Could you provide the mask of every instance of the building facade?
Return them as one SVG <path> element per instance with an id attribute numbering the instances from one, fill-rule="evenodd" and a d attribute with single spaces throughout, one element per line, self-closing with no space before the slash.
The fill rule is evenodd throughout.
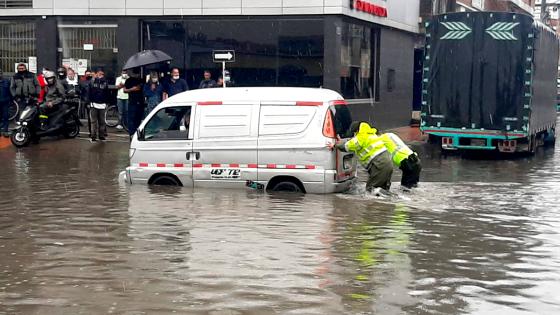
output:
<path id="1" fill-rule="evenodd" d="M 419 0 L 407 1 L 407 6 L 396 0 L 182 0 L 24 0 L 0 1 L 0 57 L 2 70 L 13 73 L 15 63 L 27 61 L 29 56 L 34 56 L 38 67 L 54 68 L 64 63 L 73 62 L 74 67 L 87 68 L 103 67 L 110 76 L 116 75 L 129 56 L 143 49 L 159 49 L 173 56 L 172 65 L 180 68 L 191 87 L 197 87 L 205 69 L 211 70 L 216 78 L 219 74 L 221 65 L 213 63 L 212 50 L 235 49 L 236 61 L 227 65 L 236 86 L 296 86 L 329 88 L 340 92 L 348 99 L 356 118 L 372 121 L 382 128 L 405 125 L 410 119 L 414 62 L 414 49 L 419 41 Z"/>
<path id="2" fill-rule="evenodd" d="M 560 35 L 560 16 L 559 12 L 560 6 L 560 0 L 536 0 L 535 4 L 534 17 L 542 21 L 547 25 L 548 25 L 556 31 L 556 33 Z"/>

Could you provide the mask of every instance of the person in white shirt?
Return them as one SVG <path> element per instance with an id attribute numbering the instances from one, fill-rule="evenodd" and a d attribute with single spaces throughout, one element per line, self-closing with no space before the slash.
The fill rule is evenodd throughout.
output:
<path id="1" fill-rule="evenodd" d="M 116 129 L 123 130 L 123 123 L 127 118 L 128 106 L 128 102 L 129 94 L 124 92 L 124 86 L 126 81 L 129 77 L 127 71 L 123 69 L 121 76 L 117 77 L 115 84 L 118 88 L 117 99 L 117 104 L 119 115 L 119 123 Z"/>

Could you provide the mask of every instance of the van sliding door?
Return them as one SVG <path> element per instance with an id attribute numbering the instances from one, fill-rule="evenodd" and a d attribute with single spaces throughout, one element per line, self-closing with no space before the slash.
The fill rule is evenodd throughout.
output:
<path id="1" fill-rule="evenodd" d="M 193 170 L 194 186 L 199 187 L 212 187 L 235 188 L 244 187 L 246 181 L 257 181 L 257 143 L 259 107 L 257 103 L 250 103 L 236 104 L 229 103 L 217 105 L 197 105 L 195 135 L 193 147 L 193 153 L 196 159 L 193 163 Z"/>

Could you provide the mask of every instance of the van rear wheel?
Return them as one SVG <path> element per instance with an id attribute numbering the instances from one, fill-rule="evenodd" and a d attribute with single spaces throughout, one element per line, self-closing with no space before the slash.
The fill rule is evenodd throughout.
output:
<path id="1" fill-rule="evenodd" d="M 277 192 L 286 192 L 301 193 L 303 192 L 301 188 L 296 183 L 288 181 L 284 181 L 277 183 L 272 189 L 272 191 Z"/>

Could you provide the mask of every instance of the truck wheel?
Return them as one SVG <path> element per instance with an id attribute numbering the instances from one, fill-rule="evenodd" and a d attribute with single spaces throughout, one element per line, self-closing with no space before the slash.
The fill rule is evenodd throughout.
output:
<path id="1" fill-rule="evenodd" d="M 537 137 L 536 135 L 532 135 L 529 140 L 529 153 L 533 155 L 536 154 L 538 146 L 537 143 Z"/>
<path id="2" fill-rule="evenodd" d="M 556 137 L 555 130 L 556 129 L 550 129 L 552 130 L 548 130 L 544 138 L 544 144 L 546 145 L 555 146 Z"/>

